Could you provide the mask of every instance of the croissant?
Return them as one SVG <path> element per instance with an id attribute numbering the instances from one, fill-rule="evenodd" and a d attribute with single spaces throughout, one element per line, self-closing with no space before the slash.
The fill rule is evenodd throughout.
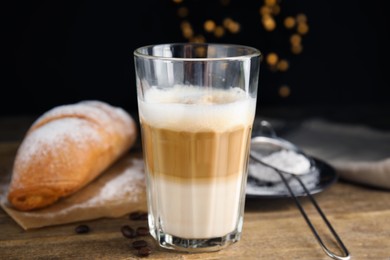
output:
<path id="1" fill-rule="evenodd" d="M 22 211 L 27 211 L 49 206 L 61 198 L 69 196 L 88 184 L 130 149 L 135 142 L 137 135 L 137 130 L 135 122 L 129 113 L 118 107 L 114 107 L 102 101 L 92 100 L 68 105 L 57 106 L 43 114 L 31 125 L 17 151 L 13 166 L 11 180 L 8 191 L 8 200 L 13 207 Z"/>

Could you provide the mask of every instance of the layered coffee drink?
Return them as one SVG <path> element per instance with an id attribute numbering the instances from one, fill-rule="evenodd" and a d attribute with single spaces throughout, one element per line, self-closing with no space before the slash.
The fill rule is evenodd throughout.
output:
<path id="1" fill-rule="evenodd" d="M 192 86 L 176 86 L 166 89 L 161 89 L 157 87 L 150 87 L 144 93 L 144 100 L 138 99 L 145 164 L 147 173 L 148 189 L 149 222 L 151 233 L 155 238 L 167 235 L 175 239 L 209 239 L 227 236 L 233 236 L 241 233 L 244 202 L 240 203 L 244 198 L 251 131 L 255 113 L 256 100 L 239 88 L 231 88 L 226 90 Z"/>

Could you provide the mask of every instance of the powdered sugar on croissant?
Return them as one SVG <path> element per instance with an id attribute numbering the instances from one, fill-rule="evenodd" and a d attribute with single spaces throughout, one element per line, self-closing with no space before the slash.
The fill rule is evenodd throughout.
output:
<path id="1" fill-rule="evenodd" d="M 83 187 L 93 180 L 125 153 L 135 142 L 137 135 L 137 130 L 135 122 L 129 114 L 122 109 L 100 101 L 84 101 L 79 103 L 55 107 L 45 113 L 34 122 L 28 131 L 17 152 L 14 163 L 11 183 L 9 188 L 8 199 L 15 208 L 25 211 L 49 206 L 62 197 L 69 196 Z"/>

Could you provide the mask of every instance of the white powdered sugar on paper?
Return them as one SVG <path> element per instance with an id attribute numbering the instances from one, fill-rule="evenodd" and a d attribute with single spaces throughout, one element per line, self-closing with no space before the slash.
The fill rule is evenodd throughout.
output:
<path id="1" fill-rule="evenodd" d="M 125 198 L 130 201 L 136 201 L 140 195 L 141 189 L 139 184 L 145 180 L 144 175 L 144 165 L 143 160 L 139 159 L 132 159 L 132 167 L 127 168 L 115 178 L 109 181 L 103 186 L 98 195 L 94 197 L 90 200 L 85 203 L 88 205 L 99 204 L 103 204 L 108 201 L 112 201 L 114 202 Z"/>
<path id="2" fill-rule="evenodd" d="M 69 214 L 72 212 L 76 212 L 79 210 L 84 210 L 100 208 L 108 208 L 113 205 L 117 204 L 121 204 L 125 207 L 130 203 L 138 203 L 143 196 L 144 198 L 145 184 L 144 163 L 142 159 L 130 158 L 126 158 L 126 161 L 121 161 L 128 167 L 124 167 L 120 172 L 114 172 L 113 178 L 109 175 L 113 174 L 110 171 L 84 189 L 76 193 L 72 196 L 63 200 L 63 205 L 69 205 L 64 207 L 59 205 L 61 202 L 52 206 L 49 208 L 34 212 L 24 212 L 23 215 L 30 217 L 37 217 L 41 216 L 48 217 L 56 217 Z M 89 189 L 92 190 L 96 189 L 98 193 L 93 193 L 93 196 L 88 195 Z"/>

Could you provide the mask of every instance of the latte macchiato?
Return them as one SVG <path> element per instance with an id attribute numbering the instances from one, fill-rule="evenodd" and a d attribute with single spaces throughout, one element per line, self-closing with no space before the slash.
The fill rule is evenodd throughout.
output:
<path id="1" fill-rule="evenodd" d="M 242 211 L 243 203 L 239 203 L 244 197 L 251 130 L 255 112 L 256 101 L 239 88 L 231 88 L 227 90 L 212 89 L 208 88 L 176 86 L 165 90 L 153 86 L 144 92 L 144 100 L 139 100 L 139 107 L 144 156 L 148 178 L 148 185 L 150 190 L 148 193 L 151 233 L 162 233 L 184 239 L 204 239 L 224 236 L 235 231 L 242 223 Z"/>

